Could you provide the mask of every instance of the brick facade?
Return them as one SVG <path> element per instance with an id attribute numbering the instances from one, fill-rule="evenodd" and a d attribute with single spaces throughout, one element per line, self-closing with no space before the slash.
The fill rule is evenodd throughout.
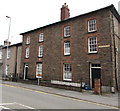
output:
<path id="1" fill-rule="evenodd" d="M 117 14 L 115 17 L 117 16 L 117 24 L 120 24 L 120 19 L 118 22 L 119 17 L 117 12 L 113 13 L 112 13 L 111 9 L 112 10 L 116 11 L 113 5 L 110 6 L 96 11 L 95 11 L 65 20 L 36 29 L 20 34 L 23 35 L 22 55 L 21 74 L 21 78 L 23 78 L 24 74 L 24 64 L 29 64 L 27 80 L 28 79 L 36 79 L 36 64 L 38 63 L 42 63 L 42 79 L 47 80 L 52 80 L 65 81 L 63 78 L 63 65 L 66 64 L 71 64 L 72 66 L 72 81 L 70 82 L 75 82 L 79 83 L 81 78 L 82 78 L 84 83 L 86 83 L 90 86 L 91 86 L 91 82 L 92 76 L 91 77 L 92 64 L 100 64 L 99 70 L 101 71 L 101 80 L 102 86 L 110 87 L 113 86 L 115 87 L 115 68 L 114 70 L 115 65 L 114 58 L 115 60 L 114 53 L 114 49 L 113 36 L 111 28 L 111 13 L 114 15 L 114 13 Z M 88 39 L 91 37 L 97 37 L 97 45 L 98 49 L 97 53 L 88 53 Z M 97 30 L 93 32 L 88 32 L 88 21 L 95 19 L 96 21 Z M 67 41 L 71 42 L 70 43 L 70 55 L 65 56 L 64 53 L 64 42 L 66 42 Z M 70 36 L 68 37 L 64 37 L 64 27 L 66 26 L 70 26 Z M 38 57 L 38 48 L 41 43 L 43 46 L 43 57 L 41 58 Z M 28 59 L 25 58 L 25 51 L 26 47 L 30 48 L 30 55 Z M 39 36 L 40 33 L 44 33 L 44 39 L 43 43 L 38 41 Z M 30 37 L 30 44 L 26 45 L 26 40 L 29 35 Z M 120 48 L 118 48 L 119 50 L 120 52 Z M 119 70 L 120 72 L 120 67 Z"/>
<path id="2" fill-rule="evenodd" d="M 18 44 L 9 45 L 8 50 L 10 50 L 10 56 L 7 60 L 6 58 L 7 48 L 5 45 L 2 49 L 2 56 L 3 54 L 2 59 L 2 76 L 5 77 L 6 75 L 6 66 L 8 65 L 9 66 L 7 75 L 8 77 L 13 76 L 19 76 L 20 74 L 21 59 L 22 45 L 22 43 L 18 43 Z"/>

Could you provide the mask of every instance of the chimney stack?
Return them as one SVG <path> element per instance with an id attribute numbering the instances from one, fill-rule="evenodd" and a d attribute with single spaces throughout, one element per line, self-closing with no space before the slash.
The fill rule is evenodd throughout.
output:
<path id="1" fill-rule="evenodd" d="M 65 2 L 63 6 L 62 4 L 61 13 L 61 21 L 66 19 L 70 17 L 70 15 L 68 5 L 67 6 Z"/>

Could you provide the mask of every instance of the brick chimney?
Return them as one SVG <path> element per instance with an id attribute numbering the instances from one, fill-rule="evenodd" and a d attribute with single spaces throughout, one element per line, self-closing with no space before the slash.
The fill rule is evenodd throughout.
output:
<path id="1" fill-rule="evenodd" d="M 65 2 L 63 6 L 62 4 L 61 13 L 61 21 L 66 19 L 69 18 L 70 15 L 68 5 L 67 6 Z"/>

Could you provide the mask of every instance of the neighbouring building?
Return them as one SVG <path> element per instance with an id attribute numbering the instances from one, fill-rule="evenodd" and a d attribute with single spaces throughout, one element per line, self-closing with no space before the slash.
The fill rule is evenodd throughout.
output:
<path id="1" fill-rule="evenodd" d="M 0 78 L 2 78 L 2 63 L 3 65 L 2 60 L 2 51 L 3 45 L 0 45 Z"/>
<path id="2" fill-rule="evenodd" d="M 19 43 L 11 45 L 10 44 L 8 41 L 4 41 L 4 47 L 2 47 L 2 76 L 4 80 L 6 77 L 18 77 L 20 73 L 21 59 L 22 45 L 22 43 Z"/>
<path id="3" fill-rule="evenodd" d="M 20 77 L 24 79 L 24 80 L 29 79 L 35 79 L 39 76 L 42 80 L 49 80 L 53 82 L 59 84 L 59 83 L 63 84 L 72 83 L 79 83 L 82 78 L 84 83 L 88 83 L 89 87 L 94 88 L 94 83 L 96 78 L 100 79 L 102 88 L 103 91 L 107 91 L 113 88 L 118 89 L 120 83 L 118 82 L 120 75 L 120 17 L 114 6 L 112 5 L 87 13 L 80 15 L 75 17 L 69 18 L 70 15 L 68 5 L 64 4 L 61 9 L 61 21 L 51 24 L 38 28 L 22 33 L 20 34 L 23 36 L 22 51 L 21 73 Z"/>

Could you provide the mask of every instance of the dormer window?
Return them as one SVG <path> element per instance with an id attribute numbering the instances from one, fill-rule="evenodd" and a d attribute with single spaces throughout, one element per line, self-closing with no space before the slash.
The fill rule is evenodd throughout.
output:
<path id="1" fill-rule="evenodd" d="M 88 23 L 88 32 L 93 32 L 97 30 L 96 21 L 94 18 L 93 20 L 89 20 Z"/>
<path id="2" fill-rule="evenodd" d="M 30 36 L 28 36 L 26 40 L 26 44 L 30 44 Z"/>

